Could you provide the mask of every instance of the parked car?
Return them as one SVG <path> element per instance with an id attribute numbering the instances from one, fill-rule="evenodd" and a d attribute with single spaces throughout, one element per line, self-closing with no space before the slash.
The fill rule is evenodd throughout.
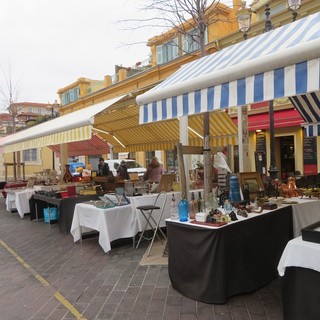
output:
<path id="1" fill-rule="evenodd" d="M 72 176 L 77 177 L 75 176 L 80 176 L 80 175 L 77 171 L 78 168 L 81 167 L 84 169 L 85 169 L 85 164 L 81 162 L 70 162 L 69 164 L 68 162 L 70 172 Z"/>
<path id="2" fill-rule="evenodd" d="M 139 177 L 142 177 L 145 172 L 146 172 L 146 168 L 145 168 L 140 164 L 134 160 L 130 159 L 124 159 L 124 160 L 126 163 L 128 169 L 128 173 L 137 173 Z M 105 160 L 105 161 L 109 166 L 109 167 L 115 177 L 117 174 L 117 170 L 122 160 L 120 159 L 113 159 L 111 160 Z"/>

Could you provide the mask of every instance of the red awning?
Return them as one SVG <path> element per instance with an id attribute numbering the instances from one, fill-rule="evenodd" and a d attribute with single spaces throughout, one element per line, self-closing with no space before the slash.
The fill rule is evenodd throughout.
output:
<path id="1" fill-rule="evenodd" d="M 301 126 L 301 124 L 305 122 L 298 111 L 294 109 L 290 109 L 288 110 L 282 110 L 274 111 L 274 127 L 277 128 L 296 126 Z M 249 131 L 254 131 L 258 129 L 269 129 L 270 125 L 269 124 L 269 113 L 265 112 L 267 113 L 263 113 L 251 115 L 248 115 Z M 238 119 L 234 118 L 235 123 L 238 124 Z"/>
<path id="2" fill-rule="evenodd" d="M 109 146 L 106 141 L 105 141 L 96 135 L 94 134 L 91 139 L 87 140 L 72 142 L 68 143 L 68 156 L 73 157 L 73 156 L 90 155 L 98 155 L 105 154 L 110 152 L 109 147 Z M 60 145 L 54 145 L 50 146 L 47 146 L 56 153 L 57 153 L 57 156 L 60 156 Z"/>

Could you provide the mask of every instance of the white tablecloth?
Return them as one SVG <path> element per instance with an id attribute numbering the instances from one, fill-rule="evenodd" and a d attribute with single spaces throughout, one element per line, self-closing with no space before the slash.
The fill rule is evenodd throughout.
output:
<path id="1" fill-rule="evenodd" d="M 301 235 L 301 229 L 316 222 L 320 221 L 320 200 L 316 199 L 298 198 L 293 198 L 291 199 L 300 203 L 292 205 L 293 209 L 293 232 L 295 238 Z"/>
<path id="2" fill-rule="evenodd" d="M 9 189 L 5 192 L 7 192 L 6 199 L 6 210 L 9 211 L 16 210 L 15 199 L 15 190 L 11 190 Z"/>
<path id="3" fill-rule="evenodd" d="M 278 271 L 280 276 L 284 276 L 286 267 L 299 267 L 311 269 L 320 272 L 320 244 L 315 243 L 306 241 L 303 241 L 301 236 L 288 242 L 288 243 L 283 253 L 278 266 Z"/>
<path id="4" fill-rule="evenodd" d="M 134 237 L 139 231 L 137 218 L 134 212 L 133 212 L 131 204 L 123 206 L 118 206 L 113 208 L 103 209 L 97 208 L 93 205 L 89 204 L 82 203 L 76 204 L 71 229 L 71 233 L 73 236 L 75 242 L 81 239 L 81 233 L 92 229 L 99 231 L 99 243 L 105 252 L 111 251 L 111 247 L 110 243 L 114 240 L 122 238 Z"/>
<path id="5" fill-rule="evenodd" d="M 21 218 L 23 218 L 25 214 L 30 212 L 29 200 L 34 193 L 34 189 L 32 188 L 24 188 L 26 189 L 19 188 L 21 189 L 8 189 L 7 192 L 6 203 L 6 207 L 8 211 L 17 210 Z"/>
<path id="6" fill-rule="evenodd" d="M 30 213 L 30 211 L 29 200 L 34 193 L 34 189 L 33 188 L 29 188 L 24 190 L 16 192 L 16 195 L 15 202 L 17 210 L 21 218 L 23 218 L 25 213 Z"/>

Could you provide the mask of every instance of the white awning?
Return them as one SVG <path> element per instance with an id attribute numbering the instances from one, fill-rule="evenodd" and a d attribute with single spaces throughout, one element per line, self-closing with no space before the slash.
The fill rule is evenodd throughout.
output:
<path id="1" fill-rule="evenodd" d="M 24 150 L 28 149 L 60 144 L 91 139 L 92 135 L 92 126 L 94 122 L 95 115 L 109 107 L 123 98 L 125 96 L 121 96 L 91 106 L 62 116 L 18 132 L 7 137 L 0 141 L 1 146 L 4 146 L 4 153 Z"/>
<path id="2" fill-rule="evenodd" d="M 271 31 L 226 48 L 185 65 L 153 89 L 137 97 L 137 102 L 140 106 L 140 123 L 148 123 L 188 115 L 217 110 L 223 108 L 271 100 L 277 98 L 294 96 L 320 90 L 320 12 L 302 19 L 275 29 Z"/>

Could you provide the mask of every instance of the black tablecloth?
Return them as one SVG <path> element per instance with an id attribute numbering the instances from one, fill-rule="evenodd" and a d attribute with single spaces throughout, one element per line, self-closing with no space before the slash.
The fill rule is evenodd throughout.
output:
<path id="1" fill-rule="evenodd" d="M 217 229 L 210 229 L 192 226 L 185 224 L 167 221 L 167 228 L 169 255 L 169 276 L 173 286 L 180 293 L 192 299 L 208 303 L 225 303 L 228 297 L 238 294 L 250 292 L 255 290 L 278 277 L 277 266 L 283 251 L 288 241 L 293 238 L 292 211 L 291 205 L 286 207 L 249 219 Z"/>
<path id="2" fill-rule="evenodd" d="M 59 213 L 59 218 L 58 223 L 60 232 L 65 233 L 69 233 L 71 228 L 75 204 L 91 200 L 95 200 L 99 199 L 99 194 L 93 195 L 81 195 L 73 197 L 61 199 L 55 198 L 50 197 L 42 195 L 34 194 L 29 201 L 30 207 L 30 216 L 31 220 L 37 219 L 43 219 L 43 209 L 48 207 L 52 207 L 54 206 L 58 207 Z"/>
<path id="3" fill-rule="evenodd" d="M 303 319 L 310 320 L 320 320 L 320 273 L 314 270 L 297 267 L 286 267 L 285 273 L 283 277 L 281 277 L 282 291 L 283 306 L 284 320 L 299 320 Z"/>

